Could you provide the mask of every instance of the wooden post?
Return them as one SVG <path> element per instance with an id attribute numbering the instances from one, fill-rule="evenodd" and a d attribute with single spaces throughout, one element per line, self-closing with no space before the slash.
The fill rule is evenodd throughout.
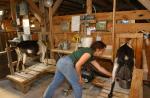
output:
<path id="1" fill-rule="evenodd" d="M 130 91 L 129 98 L 143 98 L 143 70 L 141 69 L 137 69 L 135 68 L 133 72 L 132 82 L 131 83 L 131 87 Z"/>
<path id="2" fill-rule="evenodd" d="M 50 45 L 49 45 L 51 49 L 54 48 L 54 44 L 53 46 L 54 42 L 53 44 L 54 39 L 53 38 L 52 25 L 53 25 L 52 22 L 52 7 L 49 7 L 49 24 L 50 24 L 48 36 L 49 36 L 49 41 Z M 54 56 L 52 52 L 51 53 L 50 55 L 52 59 Z"/>
<path id="3" fill-rule="evenodd" d="M 9 70 L 10 68 L 10 73 L 13 74 L 14 74 L 14 68 L 12 66 L 12 61 L 11 50 L 10 46 L 9 48 L 7 43 L 6 42 L 6 46 L 5 50 L 7 53 L 8 64 Z"/>
<path id="4" fill-rule="evenodd" d="M 92 14 L 92 0 L 87 0 L 86 3 L 86 9 L 87 7 L 86 11 L 88 15 Z"/>
<path id="5" fill-rule="evenodd" d="M 41 33 L 39 35 L 39 39 L 42 40 L 42 35 L 46 33 L 46 18 L 45 14 L 44 1 L 43 0 L 39 0 L 39 8 L 43 16 L 43 22 L 41 24 Z"/>
<path id="6" fill-rule="evenodd" d="M 143 67 L 142 62 L 142 56 L 143 42 L 143 36 L 140 37 L 142 38 L 137 39 L 138 44 L 137 42 L 136 47 L 136 56 L 137 54 L 136 59 L 136 67 L 140 69 L 144 68 Z"/>
<path id="7" fill-rule="evenodd" d="M 14 23 L 16 23 L 16 0 L 10 0 L 10 4 L 11 12 L 11 16 Z"/>
<path id="8" fill-rule="evenodd" d="M 113 0 L 113 21 L 112 34 L 112 61 L 114 61 L 115 51 L 114 53 L 115 47 L 115 20 L 116 6 L 116 0 Z"/>

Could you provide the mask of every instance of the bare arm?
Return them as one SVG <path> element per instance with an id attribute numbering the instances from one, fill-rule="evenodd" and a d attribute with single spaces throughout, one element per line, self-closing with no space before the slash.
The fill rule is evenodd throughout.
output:
<path id="1" fill-rule="evenodd" d="M 80 82 L 82 82 L 81 71 L 82 65 L 92 56 L 88 53 L 84 53 L 77 62 L 75 66 L 77 73 L 80 79 L 79 83 Z"/>
<path id="2" fill-rule="evenodd" d="M 117 58 L 116 57 L 114 64 L 112 75 L 112 82 L 115 81 L 116 72 L 118 68 L 118 66 L 119 66 L 117 62 Z"/>
<path id="3" fill-rule="evenodd" d="M 113 75 L 109 72 L 103 67 L 95 60 L 94 59 L 91 63 L 97 70 L 109 76 L 110 77 Z"/>

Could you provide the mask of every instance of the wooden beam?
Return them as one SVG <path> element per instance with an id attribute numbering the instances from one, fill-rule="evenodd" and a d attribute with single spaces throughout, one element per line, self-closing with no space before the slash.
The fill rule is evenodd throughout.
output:
<path id="1" fill-rule="evenodd" d="M 38 20 L 41 24 L 43 21 L 42 13 L 40 11 L 36 5 L 32 0 L 26 0 L 27 2 L 30 6 L 31 10 L 34 14 L 34 15 Z"/>
<path id="2" fill-rule="evenodd" d="M 137 69 L 135 68 L 133 72 L 133 74 L 131 86 L 129 97 L 130 98 L 143 98 L 143 70 L 141 69 Z"/>
<path id="3" fill-rule="evenodd" d="M 88 15 L 92 14 L 92 0 L 86 0 L 86 12 Z"/>
<path id="4" fill-rule="evenodd" d="M 116 13 L 116 0 L 113 0 L 113 11 L 112 16 L 113 20 L 112 18 L 113 22 L 113 23 L 112 27 L 113 25 L 112 30 L 112 51 L 116 50 L 115 49 L 115 30 L 116 18 L 115 19 Z M 112 61 L 114 61 L 115 55 L 113 51 L 112 54 Z"/>
<path id="5" fill-rule="evenodd" d="M 127 19 L 132 20 L 139 20 L 146 19 L 150 19 L 150 11 L 146 10 L 135 10 L 131 11 L 117 11 L 116 14 L 116 20 L 121 20 L 126 19 L 129 20 Z M 96 18 L 99 20 L 112 20 L 112 12 L 107 12 L 109 13 L 98 13 L 96 14 Z"/>
<path id="6" fill-rule="evenodd" d="M 150 27 L 150 23 L 131 23 L 129 24 L 116 24 L 115 29 L 116 27 L 116 31 L 114 32 L 118 33 L 122 33 L 127 32 L 135 33 L 143 30 L 146 31 L 150 32 L 150 28 L 148 27 Z"/>
<path id="7" fill-rule="evenodd" d="M 49 27 L 50 25 L 49 29 L 48 38 L 49 36 L 49 41 L 50 45 L 49 45 L 51 49 L 54 48 L 54 43 L 53 42 L 54 40 L 53 36 L 52 27 L 53 23 L 52 22 L 52 18 L 53 12 L 52 7 L 49 7 Z M 51 58 L 53 58 L 54 57 L 52 51 L 50 54 Z M 57 1 L 58 1 L 59 0 L 57 0 Z"/>
<path id="8" fill-rule="evenodd" d="M 54 5 L 52 9 L 52 16 L 53 16 L 61 4 L 63 0 L 57 0 Z"/>
<path id="9" fill-rule="evenodd" d="M 39 8 L 43 16 L 43 24 L 41 26 L 41 32 L 42 34 L 41 35 L 40 33 L 40 38 L 42 41 L 42 35 L 43 34 L 46 33 L 46 17 L 45 12 L 44 1 L 43 0 L 39 0 Z"/>
<path id="10" fill-rule="evenodd" d="M 149 10 L 150 10 L 150 0 L 138 0 L 143 6 Z"/>
<path id="11" fill-rule="evenodd" d="M 143 20 L 150 19 L 150 11 L 146 10 L 135 10 L 131 11 L 117 11 L 116 14 L 116 18 L 115 16 L 116 20 L 125 20 L 123 19 L 132 20 Z M 107 12 L 103 13 L 96 13 L 96 19 L 99 20 L 112 20 L 112 12 Z M 57 16 L 53 17 L 53 19 L 57 18 L 58 19 L 62 17 L 66 17 L 64 18 L 69 17 L 70 17 L 70 15 L 67 15 L 63 16 Z M 82 15 L 84 14 L 79 14 Z"/>
<path id="12" fill-rule="evenodd" d="M 10 0 L 10 4 L 11 12 L 11 16 L 13 21 L 16 22 L 16 0 Z"/>

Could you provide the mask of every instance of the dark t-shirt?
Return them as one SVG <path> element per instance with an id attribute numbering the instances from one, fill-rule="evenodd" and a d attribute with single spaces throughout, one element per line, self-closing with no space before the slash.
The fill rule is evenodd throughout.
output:
<path id="1" fill-rule="evenodd" d="M 93 52 L 91 48 L 82 48 L 78 50 L 73 52 L 73 53 L 68 56 L 72 59 L 72 60 L 75 64 L 76 63 L 84 53 L 88 53 L 92 56 L 86 61 L 88 62 L 85 62 L 85 64 L 90 63 L 93 59 L 94 61 Z"/>

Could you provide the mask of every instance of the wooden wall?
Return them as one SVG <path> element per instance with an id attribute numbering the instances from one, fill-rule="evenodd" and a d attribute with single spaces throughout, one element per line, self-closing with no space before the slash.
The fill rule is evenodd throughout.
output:
<path id="1" fill-rule="evenodd" d="M 140 20 L 140 24 L 139 22 L 137 23 L 121 24 L 118 23 L 116 24 L 115 33 L 136 33 L 142 30 L 149 31 L 150 31 L 150 23 L 147 22 L 148 19 L 150 19 L 150 12 L 146 10 L 136 10 L 132 11 L 124 11 L 116 12 L 116 18 L 117 22 L 119 20 L 135 20 L 135 22 Z M 53 31 L 54 43 L 56 47 L 58 43 L 58 42 L 65 39 L 71 40 L 73 35 L 77 33 L 75 32 L 71 32 L 71 19 L 72 15 L 69 15 L 65 16 L 54 16 L 53 19 Z M 101 36 L 103 41 L 107 44 L 111 45 L 112 40 L 111 35 L 111 31 L 97 31 L 93 33 L 92 32 L 92 36 L 95 38 L 98 32 Z M 96 21 L 105 20 L 108 22 L 112 21 L 112 12 L 105 12 L 103 13 L 97 13 L 95 14 L 96 18 Z M 61 26 L 62 22 L 68 22 L 70 25 L 70 30 L 66 32 L 63 32 Z"/>

